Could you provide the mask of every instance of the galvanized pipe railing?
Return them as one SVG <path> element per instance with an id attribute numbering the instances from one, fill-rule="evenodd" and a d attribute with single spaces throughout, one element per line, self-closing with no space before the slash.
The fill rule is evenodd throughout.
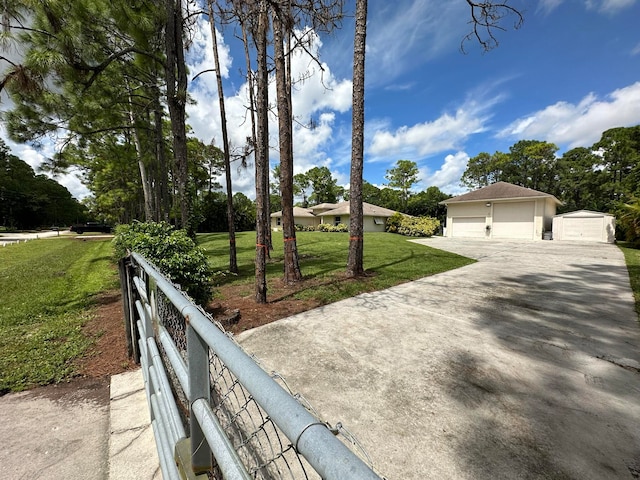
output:
<path id="1" fill-rule="evenodd" d="M 134 253 L 130 256 L 139 273 L 131 284 L 138 290 L 138 299 L 135 304 L 139 319 L 141 363 L 143 367 L 155 436 L 164 477 L 168 479 L 180 478 L 178 471 L 188 468 L 191 474 L 199 474 L 211 468 L 211 453 L 225 478 L 247 480 L 251 478 L 213 411 L 210 398 L 210 378 L 209 349 L 217 356 L 292 443 L 296 451 L 302 455 L 324 480 L 380 480 L 379 476 L 332 433 L 325 423 L 321 422 L 299 403 L 290 393 L 286 391 L 179 290 L 140 255 Z M 186 436 L 157 345 L 157 337 L 190 405 L 189 425 L 191 452 L 191 466 L 177 465 L 174 459 L 177 444 Z M 182 355 L 165 329 L 156 319 L 155 288 L 159 289 L 184 317 L 187 331 L 187 362 L 183 360 Z"/>

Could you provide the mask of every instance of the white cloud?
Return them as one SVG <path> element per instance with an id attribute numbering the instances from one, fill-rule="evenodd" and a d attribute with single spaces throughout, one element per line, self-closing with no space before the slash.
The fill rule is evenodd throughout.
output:
<path id="1" fill-rule="evenodd" d="M 579 146 L 589 146 L 599 140 L 602 132 L 610 128 L 622 126 L 630 126 L 640 123 L 640 82 L 614 91 L 601 100 L 593 92 L 585 96 L 577 105 L 561 101 L 513 122 L 499 133 L 498 137 L 512 137 L 516 139 L 536 139 L 549 141 L 572 148 Z"/>
<path id="2" fill-rule="evenodd" d="M 443 192 L 456 195 L 464 192 L 468 189 L 460 185 L 460 179 L 466 169 L 469 158 L 469 156 L 466 152 L 460 151 L 454 154 L 450 154 L 445 157 L 444 162 L 437 171 L 432 172 L 427 169 L 421 170 L 420 175 L 422 180 L 420 183 L 426 188 L 430 186 L 436 186 Z"/>
<path id="3" fill-rule="evenodd" d="M 585 3 L 588 9 L 592 9 L 597 10 L 603 13 L 613 14 L 618 12 L 635 4 L 636 0 L 585 0 Z"/>
<path id="4" fill-rule="evenodd" d="M 602 13 L 613 14 L 630 7 L 636 3 L 636 0 L 584 0 L 585 7 L 590 10 L 596 10 Z M 540 0 L 538 10 L 540 10 L 547 14 L 559 7 L 566 0 Z"/>
<path id="5" fill-rule="evenodd" d="M 323 165 L 331 168 L 333 161 L 323 150 L 334 138 L 334 123 L 337 113 L 347 112 L 351 106 L 351 80 L 337 79 L 327 64 L 318 65 L 308 53 L 298 50 L 292 57 L 291 65 L 294 82 L 292 97 L 293 113 L 295 117 L 294 128 L 294 151 L 296 162 L 296 173 L 305 171 L 314 166 Z M 214 75 L 200 77 L 196 83 L 190 85 L 190 94 L 196 103 L 187 105 L 188 123 L 192 126 L 195 136 L 208 143 L 214 140 L 215 144 L 221 145 L 222 139 L 218 99 Z M 250 103 L 248 85 L 245 81 L 236 91 L 225 90 L 225 107 L 230 141 L 235 148 L 241 148 L 251 133 L 251 124 L 248 107 Z M 241 171 L 234 170 L 232 175 L 234 190 L 255 197 L 252 169 Z M 278 130 L 277 117 L 272 114 L 269 127 L 272 164 L 278 162 Z M 317 59 L 322 43 L 318 36 L 306 30 L 311 41 L 307 48 Z M 190 70 L 213 68 L 213 59 L 210 66 L 200 57 L 194 54 L 189 65 Z M 270 102 L 275 113 L 275 82 L 271 81 L 269 87 Z M 209 28 L 205 22 L 199 28 Z M 314 128 L 308 128 L 313 120 Z"/>
<path id="6" fill-rule="evenodd" d="M 369 13 L 367 36 L 367 69 L 371 74 L 368 80 L 375 84 L 385 82 L 397 77 L 423 63 L 440 55 L 445 51 L 456 50 L 468 26 L 465 19 L 468 15 L 464 2 L 444 2 L 432 0 L 400 0 L 396 2 L 389 2 L 383 7 L 378 8 Z"/>
<path id="7" fill-rule="evenodd" d="M 445 113 L 435 120 L 416 124 L 412 126 L 403 126 L 393 131 L 383 127 L 375 132 L 368 152 L 375 157 L 371 161 L 404 158 L 415 160 L 433 155 L 442 152 L 459 149 L 465 140 L 470 136 L 487 130 L 487 123 L 491 116 L 488 111 L 491 107 L 500 101 L 502 97 L 496 96 L 483 103 L 475 101 L 471 97 L 453 113 Z"/>
<path id="8" fill-rule="evenodd" d="M 632 56 L 639 55 L 640 53 L 640 43 L 639 43 L 631 50 L 630 55 Z"/>

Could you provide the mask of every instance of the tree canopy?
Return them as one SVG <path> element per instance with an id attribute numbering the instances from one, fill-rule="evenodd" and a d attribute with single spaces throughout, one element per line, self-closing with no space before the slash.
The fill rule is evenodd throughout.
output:
<path id="1" fill-rule="evenodd" d="M 60 226 L 66 226 L 84 219 L 86 214 L 85 208 L 76 200 L 66 188 L 55 181 L 42 174 L 36 174 L 28 164 L 11 153 L 5 143 L 0 139 L 0 222 L 3 227 L 14 229 L 31 229 L 39 227 Z"/>
<path id="2" fill-rule="evenodd" d="M 601 139 L 590 147 L 577 147 L 567 151 L 560 156 L 556 156 L 557 146 L 549 142 L 532 140 L 521 140 L 510 147 L 509 152 L 481 153 L 470 159 L 461 179 L 461 183 L 471 188 L 480 188 L 499 181 L 503 181 L 552 194 L 562 201 L 561 212 L 582 209 L 610 212 L 615 211 L 619 204 L 627 202 L 640 195 L 640 126 L 614 128 L 603 132 Z"/>

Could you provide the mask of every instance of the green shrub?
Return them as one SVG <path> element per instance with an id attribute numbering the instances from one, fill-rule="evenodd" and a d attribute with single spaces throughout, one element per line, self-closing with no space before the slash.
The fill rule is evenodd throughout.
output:
<path id="1" fill-rule="evenodd" d="M 340 223 L 336 225 L 326 224 L 322 224 L 318 225 L 317 230 L 323 232 L 347 232 L 349 231 L 349 227 L 344 224 Z"/>
<path id="2" fill-rule="evenodd" d="M 392 215 L 392 216 L 388 218 L 386 224 L 385 231 L 391 233 L 397 233 L 400 226 L 405 215 L 397 212 Z"/>
<path id="3" fill-rule="evenodd" d="M 113 243 L 116 257 L 121 258 L 127 255 L 127 251 L 134 251 L 143 256 L 157 267 L 165 276 L 178 285 L 199 304 L 205 305 L 212 297 L 211 280 L 213 272 L 207 261 L 204 251 L 197 246 L 184 230 L 177 230 L 172 226 L 164 222 L 159 223 L 151 222 L 136 222 L 132 224 L 117 226 Z"/>
<path id="4" fill-rule="evenodd" d="M 308 225 L 296 224 L 295 226 L 295 230 L 298 231 L 315 231 L 316 229 L 316 227 L 312 225 Z"/>
<path id="5" fill-rule="evenodd" d="M 440 224 L 439 220 L 431 217 L 411 217 L 405 216 L 402 220 L 401 224 L 398 228 L 396 232 L 402 235 L 416 237 L 430 237 L 436 232 Z"/>

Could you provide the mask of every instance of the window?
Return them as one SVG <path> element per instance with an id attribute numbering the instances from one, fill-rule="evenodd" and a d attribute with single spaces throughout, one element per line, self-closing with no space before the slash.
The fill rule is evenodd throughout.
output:
<path id="1" fill-rule="evenodd" d="M 281 224 L 281 217 L 276 217 L 276 222 L 277 226 L 280 226 Z"/>
<path id="2" fill-rule="evenodd" d="M 336 226 L 341 223 L 341 217 L 339 216 L 335 216 L 334 219 L 334 226 Z"/>
<path id="3" fill-rule="evenodd" d="M 377 225 L 384 225 L 384 220 L 381 218 L 375 217 L 374 220 L 374 224 Z"/>

